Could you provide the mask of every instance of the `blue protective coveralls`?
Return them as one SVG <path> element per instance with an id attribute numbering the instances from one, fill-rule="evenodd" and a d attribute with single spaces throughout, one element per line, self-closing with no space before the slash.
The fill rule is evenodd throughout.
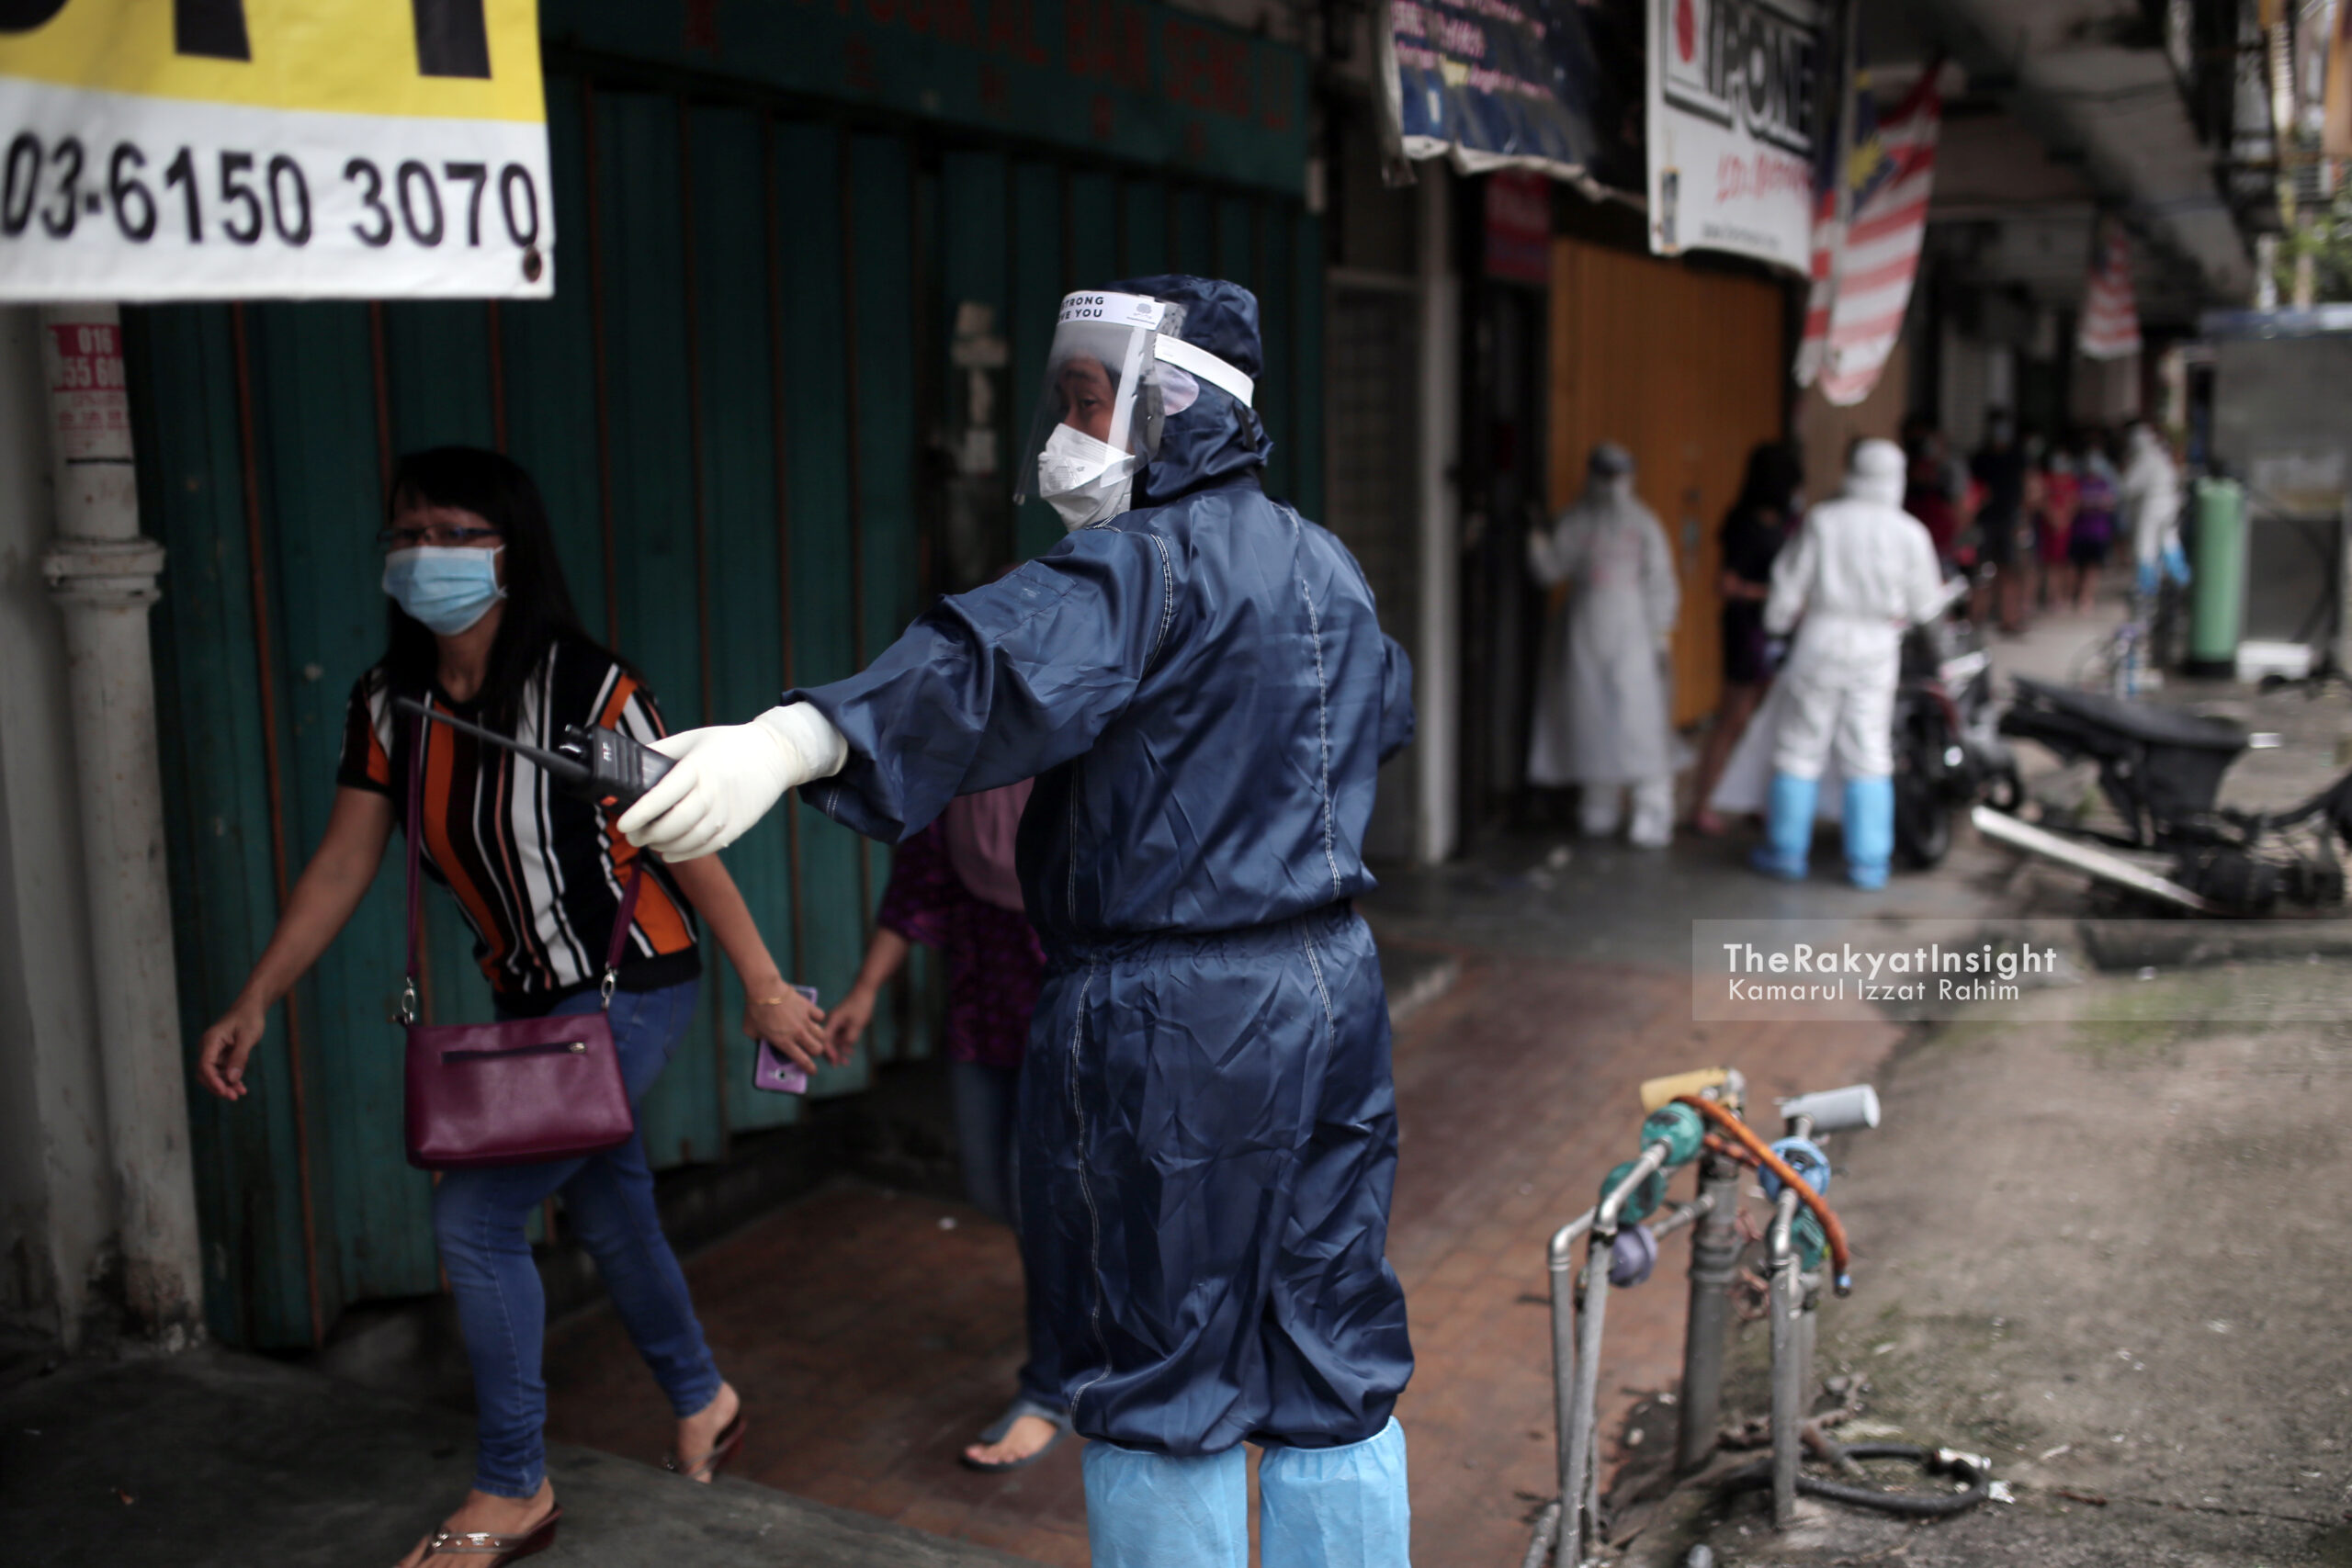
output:
<path id="1" fill-rule="evenodd" d="M 1088 1438 L 1154 1456 L 1228 1455 L 1237 1510 L 1241 1441 L 1329 1450 L 1384 1435 L 1412 1366 L 1401 1287 L 1383 1256 L 1397 1148 L 1385 1001 L 1371 934 L 1351 901 L 1374 886 L 1360 855 L 1380 764 L 1412 736 L 1408 660 L 1380 630 L 1363 570 L 1335 537 L 1262 492 L 1268 442 L 1253 412 L 1209 394 L 1168 422 L 1127 513 L 1086 527 L 992 585 L 939 602 L 862 674 L 786 697 L 816 705 L 848 741 L 849 761 L 805 796 L 861 834 L 894 841 L 922 828 L 956 795 L 1038 778 L 1020 830 L 1018 862 L 1027 908 L 1050 960 L 1023 1077 L 1021 1179 L 1029 1276 L 1053 1326 L 1075 1428 Z M 1261 367 L 1255 298 L 1232 284 L 1159 276 L 1112 287 L 1186 305 L 1182 336 L 1254 377 Z"/>

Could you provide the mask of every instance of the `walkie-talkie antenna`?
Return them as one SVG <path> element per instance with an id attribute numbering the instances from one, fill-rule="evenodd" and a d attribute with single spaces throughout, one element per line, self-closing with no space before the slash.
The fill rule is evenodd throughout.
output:
<path id="1" fill-rule="evenodd" d="M 526 758 L 557 776 L 567 779 L 586 779 L 590 773 L 588 766 L 577 759 L 534 746 L 406 697 L 394 698 L 395 708 L 428 718 Z"/>

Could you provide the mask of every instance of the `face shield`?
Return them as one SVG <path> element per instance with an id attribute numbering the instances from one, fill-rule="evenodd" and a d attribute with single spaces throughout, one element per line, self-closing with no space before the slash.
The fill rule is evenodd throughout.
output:
<path id="1" fill-rule="evenodd" d="M 1135 475 L 1157 455 L 1164 421 L 1189 409 L 1210 385 L 1248 406 L 1254 389 L 1250 378 L 1216 356 L 1180 339 L 1183 307 L 1136 295 L 1085 292 L 1065 296 L 1049 353 L 1042 397 L 1017 479 L 1016 502 L 1035 496 L 1050 503 L 1071 531 L 1114 516 L 1127 509 Z"/>

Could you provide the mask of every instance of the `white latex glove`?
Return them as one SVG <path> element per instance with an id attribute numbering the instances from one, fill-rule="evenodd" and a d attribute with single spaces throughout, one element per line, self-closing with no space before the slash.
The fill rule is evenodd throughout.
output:
<path id="1" fill-rule="evenodd" d="M 726 847 L 754 825 L 789 788 L 839 773 L 849 754 L 844 738 L 814 706 L 802 703 L 769 709 L 749 724 L 688 729 L 653 743 L 653 749 L 676 761 L 676 766 L 620 818 L 617 827 L 633 845 L 654 851 L 672 863 L 695 859 Z"/>

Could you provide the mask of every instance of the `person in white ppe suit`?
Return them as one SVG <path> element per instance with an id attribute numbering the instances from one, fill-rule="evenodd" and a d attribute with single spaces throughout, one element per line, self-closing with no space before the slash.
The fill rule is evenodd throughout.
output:
<path id="1" fill-rule="evenodd" d="M 2142 421 L 2131 426 L 2119 495 L 2123 522 L 2133 550 L 2136 586 L 2142 595 L 2153 595 L 2165 575 L 2184 582 L 2188 575 L 2178 532 L 2183 493 L 2178 471 L 2164 439 L 2151 425 Z"/>
<path id="2" fill-rule="evenodd" d="M 1926 527 L 1901 509 L 1907 465 L 1898 446 L 1872 438 L 1856 444 L 1841 496 L 1809 511 L 1798 536 L 1775 563 L 1764 622 L 1771 635 L 1797 634 L 1780 679 L 1790 690 L 1775 740 L 1765 841 L 1753 857 L 1758 870 L 1792 881 L 1805 875 L 1820 776 L 1832 753 L 1846 782 L 1842 812 L 1849 879 L 1866 890 L 1884 886 L 1894 842 L 1892 717 L 1904 631 L 1937 614 L 1944 596 L 1934 546 Z"/>
<path id="3" fill-rule="evenodd" d="M 1632 455 L 1615 443 L 1602 443 L 1590 453 L 1587 491 L 1549 528 L 1528 535 L 1530 573 L 1546 588 L 1567 584 L 1568 592 L 1546 636 L 1528 761 L 1529 783 L 1542 787 L 1583 786 L 1580 826 L 1589 836 L 1606 837 L 1617 831 L 1629 789 L 1634 800 L 1629 839 L 1639 847 L 1662 848 L 1670 840 L 1673 818 L 1673 748 L 1664 663 L 1680 601 L 1670 545 L 1656 516 L 1634 495 Z"/>

